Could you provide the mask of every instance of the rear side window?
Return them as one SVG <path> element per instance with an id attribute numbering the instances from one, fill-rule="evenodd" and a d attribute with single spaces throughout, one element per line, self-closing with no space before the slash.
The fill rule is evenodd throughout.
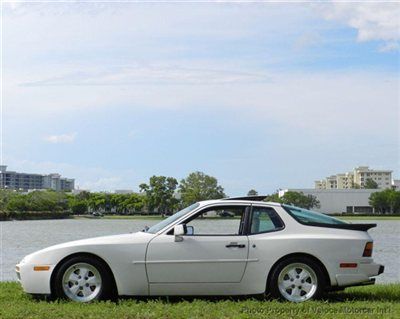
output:
<path id="1" fill-rule="evenodd" d="M 314 225 L 327 225 L 348 224 L 345 222 L 330 216 L 320 213 L 301 208 L 296 207 L 287 205 L 282 205 L 290 215 L 296 219 L 299 222 L 303 224 Z"/>
<path id="2" fill-rule="evenodd" d="M 255 234 L 269 232 L 277 230 L 284 228 L 284 225 L 282 221 L 279 217 L 275 210 L 269 207 L 261 207 L 253 206 L 252 210 L 251 219 L 251 224 L 250 233 Z"/>

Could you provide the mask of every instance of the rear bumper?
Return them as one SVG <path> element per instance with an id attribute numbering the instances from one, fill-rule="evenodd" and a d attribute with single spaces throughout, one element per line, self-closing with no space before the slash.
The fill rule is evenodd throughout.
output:
<path id="1" fill-rule="evenodd" d="M 374 263 L 368 263 L 364 264 L 360 263 L 356 269 L 349 271 L 349 273 L 342 273 L 336 275 L 337 285 L 340 287 L 356 286 L 363 285 L 370 285 L 375 283 L 375 278 L 370 278 L 382 274 L 384 271 L 384 266 Z"/>
<path id="2" fill-rule="evenodd" d="M 385 269 L 384 265 L 380 265 L 378 273 L 378 275 L 383 273 L 384 271 L 384 267 Z"/>

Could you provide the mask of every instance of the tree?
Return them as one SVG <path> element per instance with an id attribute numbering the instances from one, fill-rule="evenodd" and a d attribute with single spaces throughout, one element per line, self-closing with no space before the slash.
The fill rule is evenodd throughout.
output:
<path id="1" fill-rule="evenodd" d="M 393 214 L 400 212 L 400 192 L 392 189 L 386 189 L 379 192 L 375 192 L 370 195 L 369 200 L 370 205 L 374 208 L 376 212 L 384 214 L 388 213 Z"/>
<path id="2" fill-rule="evenodd" d="M 19 195 L 19 193 L 15 191 L 12 190 L 0 189 L 0 210 L 3 211 L 7 210 L 7 206 L 10 200 Z"/>
<path id="3" fill-rule="evenodd" d="M 254 189 L 252 189 L 248 191 L 247 196 L 257 196 L 258 194 L 258 192 Z"/>
<path id="4" fill-rule="evenodd" d="M 91 193 L 89 198 L 88 201 L 88 206 L 95 211 L 101 209 L 105 209 L 106 207 L 106 194 L 104 193 Z"/>
<path id="5" fill-rule="evenodd" d="M 69 206 L 73 214 L 76 214 L 81 215 L 86 213 L 88 209 L 88 205 L 86 200 L 79 200 L 78 198 L 74 198 L 69 200 Z"/>
<path id="6" fill-rule="evenodd" d="M 149 210 L 151 211 L 156 210 L 162 214 L 172 212 L 175 208 L 178 202 L 178 200 L 174 197 L 174 193 L 177 187 L 178 183 L 176 179 L 172 177 L 158 176 L 152 176 L 149 181 L 149 184 L 142 183 L 139 186 L 141 192 L 145 192 L 146 196 L 146 202 Z"/>
<path id="7" fill-rule="evenodd" d="M 281 201 L 286 204 L 288 204 L 299 207 L 307 209 L 316 208 L 320 208 L 320 203 L 318 199 L 313 195 L 304 195 L 304 193 L 300 192 L 288 191 L 281 197 Z"/>
<path id="8" fill-rule="evenodd" d="M 383 214 L 387 213 L 388 207 L 388 203 L 386 194 L 383 192 L 375 192 L 371 194 L 369 198 L 369 204 L 373 207 L 376 212 Z"/>
<path id="9" fill-rule="evenodd" d="M 183 205 L 187 206 L 194 203 L 198 201 L 213 199 L 217 199 L 221 198 L 226 197 L 223 187 L 219 185 L 217 179 L 214 177 L 207 175 L 202 172 L 197 171 L 189 174 L 186 178 L 181 180 L 179 188 L 181 198 Z"/>
<path id="10" fill-rule="evenodd" d="M 81 191 L 74 196 L 76 198 L 79 200 L 89 200 L 91 196 L 91 193 L 88 191 L 84 191 L 86 190 L 82 191 Z"/>
<path id="11" fill-rule="evenodd" d="M 282 203 L 282 201 L 280 197 L 279 198 L 279 194 L 277 190 L 275 193 L 268 195 L 266 197 L 264 200 L 264 201 L 269 202 L 273 202 Z"/>
<path id="12" fill-rule="evenodd" d="M 60 211 L 68 209 L 68 199 L 66 194 L 62 192 L 48 191 L 34 191 L 27 194 L 15 193 L 8 201 L 6 206 L 6 210 L 11 211 Z"/>
<path id="13" fill-rule="evenodd" d="M 123 209 L 124 207 L 125 212 L 129 212 L 129 213 L 138 211 L 142 210 L 145 204 L 145 201 L 146 197 L 139 194 L 133 193 L 131 194 L 129 194 L 125 199 L 122 204 Z"/>
<path id="14" fill-rule="evenodd" d="M 378 189 L 378 185 L 373 179 L 369 178 L 367 179 L 366 180 L 364 186 L 365 189 Z"/>

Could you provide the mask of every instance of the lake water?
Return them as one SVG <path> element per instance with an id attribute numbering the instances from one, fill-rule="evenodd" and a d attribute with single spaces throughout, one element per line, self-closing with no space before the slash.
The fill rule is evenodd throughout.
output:
<path id="1" fill-rule="evenodd" d="M 0 222 L 0 281 L 7 281 L 16 280 L 16 276 L 14 271 L 15 265 L 26 255 L 43 248 L 56 244 L 74 240 L 92 237 L 124 233 L 135 232 L 143 229 L 145 225 L 151 225 L 157 222 L 153 220 L 117 220 L 95 219 L 70 219 L 65 220 L 12 221 L 6 222 Z M 381 220 L 375 221 L 359 221 L 361 222 L 376 223 L 379 225 L 369 231 L 374 240 L 374 261 L 385 265 L 385 273 L 377 277 L 377 282 L 381 283 L 400 282 L 400 221 L 396 220 L 384 221 Z M 213 223 L 216 221 L 209 221 L 205 220 L 201 223 Z M 224 223 L 229 222 L 235 222 L 225 220 Z"/>

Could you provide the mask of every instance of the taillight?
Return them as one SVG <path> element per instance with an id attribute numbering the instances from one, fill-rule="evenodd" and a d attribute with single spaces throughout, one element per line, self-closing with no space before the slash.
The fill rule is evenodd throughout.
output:
<path id="1" fill-rule="evenodd" d="M 373 246 L 373 242 L 367 242 L 365 246 L 364 251 L 362 256 L 365 257 L 370 257 L 372 256 Z"/>

